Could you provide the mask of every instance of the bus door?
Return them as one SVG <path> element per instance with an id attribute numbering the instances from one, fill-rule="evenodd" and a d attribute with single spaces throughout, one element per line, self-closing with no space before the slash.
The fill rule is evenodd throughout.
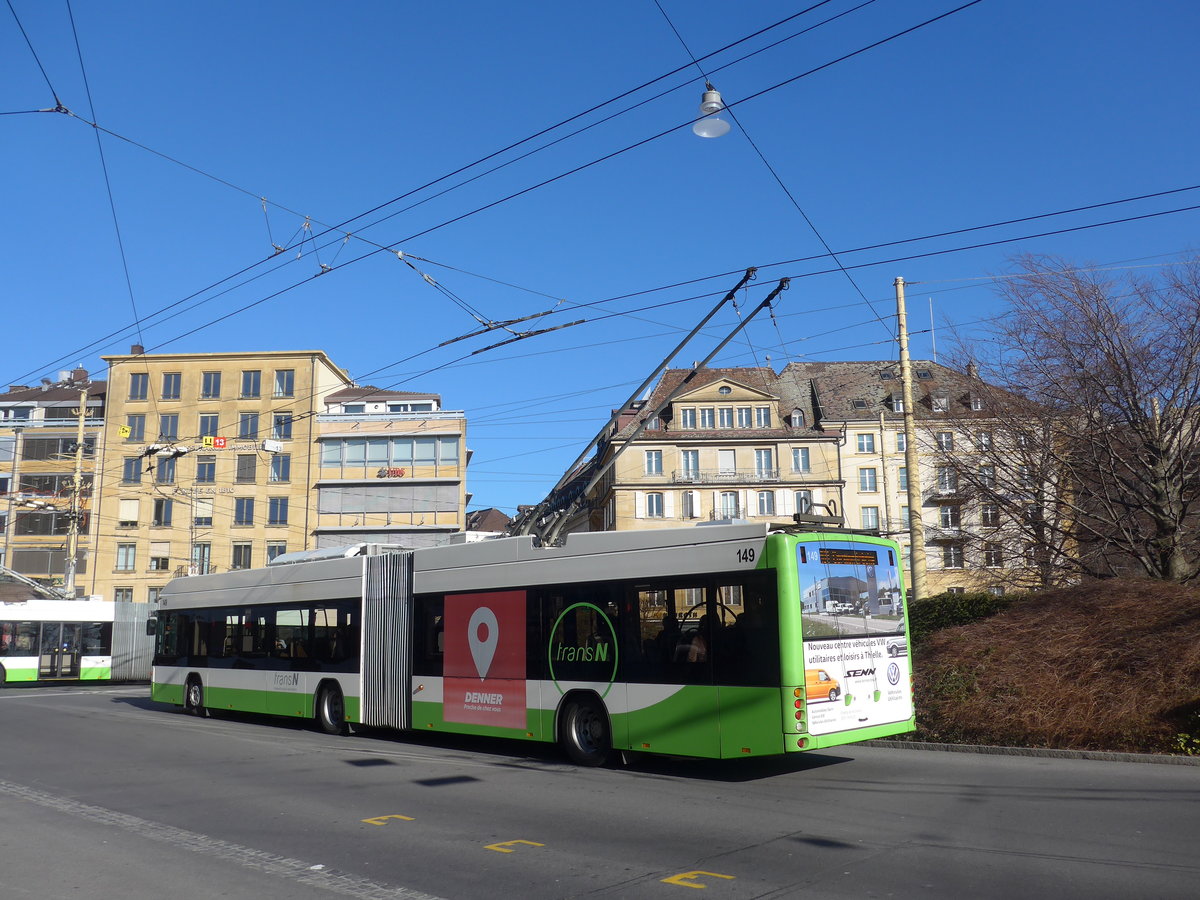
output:
<path id="1" fill-rule="evenodd" d="M 39 678 L 69 678 L 78 677 L 80 672 L 81 623 L 42 622 L 40 637 Z"/>

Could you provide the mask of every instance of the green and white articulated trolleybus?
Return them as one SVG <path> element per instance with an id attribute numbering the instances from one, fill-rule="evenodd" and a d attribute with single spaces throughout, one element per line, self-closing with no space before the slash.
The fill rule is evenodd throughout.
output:
<path id="1" fill-rule="evenodd" d="M 16 603 L 0 603 L 0 684 L 43 682 L 147 680 L 150 675 L 152 641 L 146 636 L 147 621 L 154 608 L 148 604 L 94 600 L 34 599 Z"/>
<path id="2" fill-rule="evenodd" d="M 806 751 L 913 731 L 914 719 L 904 593 L 895 542 L 845 531 L 781 529 L 744 523 L 663 530 L 571 534 L 562 547 L 536 547 L 532 537 L 511 537 L 408 551 L 364 545 L 343 552 L 366 554 L 173 580 L 162 593 L 151 696 L 200 715 L 218 709 L 312 718 L 323 731 L 337 734 L 353 724 L 559 742 L 577 764 L 598 765 L 615 750 L 723 758 Z"/>

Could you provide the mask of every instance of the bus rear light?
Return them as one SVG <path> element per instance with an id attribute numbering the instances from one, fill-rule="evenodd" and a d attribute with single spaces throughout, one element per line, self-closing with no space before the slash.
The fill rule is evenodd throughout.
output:
<path id="1" fill-rule="evenodd" d="M 752 748 L 745 747 L 741 748 L 741 753 L 745 754 L 749 754 L 752 752 L 751 749 Z"/>
<path id="2" fill-rule="evenodd" d="M 808 742 L 808 738 L 799 738 L 797 741 L 797 746 L 800 750 L 806 748 Z"/>
<path id="3" fill-rule="evenodd" d="M 798 720 L 802 720 L 804 714 L 802 709 L 798 709 L 795 714 L 795 718 Z"/>
<path id="4" fill-rule="evenodd" d="M 796 687 L 793 692 L 794 697 L 798 698 L 802 698 L 802 688 Z"/>
<path id="5" fill-rule="evenodd" d="M 794 706 L 798 709 L 802 709 L 804 704 L 803 699 L 798 699 L 794 702 Z"/>

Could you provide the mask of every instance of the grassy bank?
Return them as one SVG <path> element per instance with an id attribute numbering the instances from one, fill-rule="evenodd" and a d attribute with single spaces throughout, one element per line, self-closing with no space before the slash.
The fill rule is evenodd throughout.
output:
<path id="1" fill-rule="evenodd" d="M 1011 599 L 984 596 L 938 597 L 915 603 L 911 609 L 919 740 L 1026 747 L 1200 755 L 1200 588 L 1133 579 L 1103 581 Z"/>

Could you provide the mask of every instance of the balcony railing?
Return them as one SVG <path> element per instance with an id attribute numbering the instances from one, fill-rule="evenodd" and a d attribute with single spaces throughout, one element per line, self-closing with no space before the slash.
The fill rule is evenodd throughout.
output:
<path id="1" fill-rule="evenodd" d="M 714 470 L 676 470 L 671 473 L 671 482 L 675 484 L 740 484 L 776 482 L 780 480 L 780 471 L 776 468 L 769 469 L 737 470 L 724 469 Z"/>

